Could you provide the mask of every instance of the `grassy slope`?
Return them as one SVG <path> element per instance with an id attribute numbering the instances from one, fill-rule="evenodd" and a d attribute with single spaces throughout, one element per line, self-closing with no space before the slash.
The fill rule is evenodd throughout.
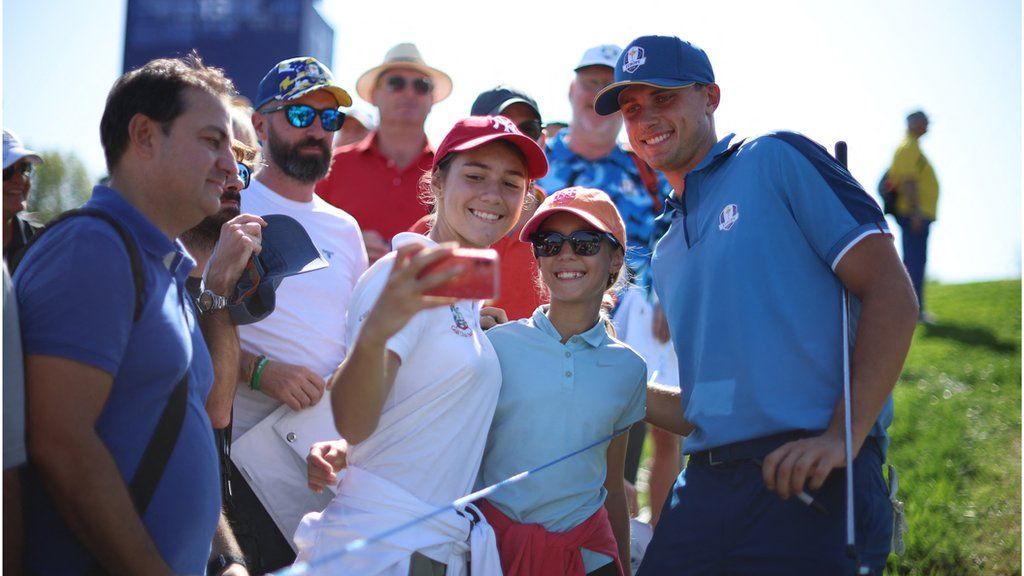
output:
<path id="1" fill-rule="evenodd" d="M 919 328 L 895 396 L 897 417 L 891 431 L 893 442 L 890 460 L 897 466 L 910 527 L 905 556 L 889 560 L 890 574 L 1021 574 L 1021 285 L 1020 280 L 963 285 L 931 285 L 927 292 L 928 308 L 939 317 L 938 325 Z"/>

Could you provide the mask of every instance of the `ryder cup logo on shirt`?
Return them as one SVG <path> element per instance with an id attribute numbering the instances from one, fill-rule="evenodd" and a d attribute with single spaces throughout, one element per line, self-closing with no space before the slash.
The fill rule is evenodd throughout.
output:
<path id="1" fill-rule="evenodd" d="M 451 310 L 454 323 L 451 327 L 452 332 L 459 336 L 468 337 L 472 335 L 472 329 L 466 321 L 458 307 L 455 305 L 450 305 L 450 310 Z"/>
<path id="2" fill-rule="evenodd" d="M 729 231 L 739 218 L 739 212 L 737 204 L 729 204 L 721 211 L 719 218 L 719 230 L 724 231 Z"/>
<path id="3" fill-rule="evenodd" d="M 628 49 L 623 65 L 623 71 L 629 73 L 633 73 L 642 65 L 646 63 L 645 53 L 643 48 L 638 46 L 633 46 Z"/>

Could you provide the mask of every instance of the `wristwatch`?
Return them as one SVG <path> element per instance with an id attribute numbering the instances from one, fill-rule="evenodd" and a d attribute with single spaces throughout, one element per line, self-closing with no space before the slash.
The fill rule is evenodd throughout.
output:
<path id="1" fill-rule="evenodd" d="M 227 554 L 219 554 L 218 556 L 210 560 L 207 567 L 207 574 L 211 576 L 218 576 L 232 565 L 236 564 L 240 565 L 244 568 L 248 568 L 244 559 L 238 556 Z"/>
<path id="2" fill-rule="evenodd" d="M 219 295 L 208 289 L 204 289 L 197 298 L 197 307 L 202 314 L 207 314 L 217 310 L 224 309 L 227 305 L 227 298 Z"/>

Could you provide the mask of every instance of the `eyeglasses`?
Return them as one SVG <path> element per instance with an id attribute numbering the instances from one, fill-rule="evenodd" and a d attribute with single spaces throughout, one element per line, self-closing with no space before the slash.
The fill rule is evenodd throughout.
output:
<path id="1" fill-rule="evenodd" d="M 251 179 L 251 170 L 248 166 L 241 162 L 237 162 L 238 175 L 243 184 L 241 189 L 245 189 L 249 186 Z"/>
<path id="2" fill-rule="evenodd" d="M 530 240 L 533 245 L 535 257 L 551 257 L 559 254 L 565 241 L 569 241 L 573 251 L 578 256 L 593 256 L 599 252 L 602 239 L 607 238 L 614 247 L 618 247 L 619 243 L 614 236 L 607 232 L 582 230 L 566 235 L 556 232 L 536 232 L 530 235 Z"/>
<path id="3" fill-rule="evenodd" d="M 286 112 L 286 117 L 290 125 L 297 128 L 305 128 L 310 127 L 318 114 L 320 118 L 321 125 L 325 131 L 333 132 L 340 129 L 347 115 L 336 108 L 318 110 L 308 105 L 290 104 L 267 109 L 262 112 L 267 114 L 283 110 Z"/>
<path id="4" fill-rule="evenodd" d="M 416 78 L 409 81 L 405 77 L 397 75 L 392 75 L 385 78 L 385 84 L 390 92 L 400 92 L 404 90 L 407 84 L 411 82 L 411 85 L 415 93 L 422 96 L 432 92 L 433 86 L 429 80 L 422 78 Z"/>
<path id="5" fill-rule="evenodd" d="M 517 128 L 525 135 L 538 142 L 542 134 L 543 127 L 540 120 L 535 119 L 531 120 L 525 121 L 517 125 Z"/>
<path id="6" fill-rule="evenodd" d="M 23 162 L 17 162 L 13 165 L 3 170 L 2 174 L 4 182 L 11 180 L 13 177 L 23 175 L 31 175 L 33 168 L 33 163 L 25 161 Z"/>

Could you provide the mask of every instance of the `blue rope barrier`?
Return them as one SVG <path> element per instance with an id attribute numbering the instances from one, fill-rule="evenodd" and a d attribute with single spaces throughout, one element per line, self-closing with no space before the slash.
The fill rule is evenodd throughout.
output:
<path id="1" fill-rule="evenodd" d="M 309 574 L 311 570 L 332 562 L 346 555 L 365 548 L 372 544 L 386 539 L 409 528 L 450 510 L 457 510 L 475 501 L 486 497 L 505 486 L 522 481 L 530 476 L 601 444 L 611 440 L 628 431 L 628 426 L 574 451 L 542 465 L 515 475 L 462 497 L 425 515 L 375 535 L 353 541 L 341 549 L 312 562 L 298 562 L 273 574 L 272 576 L 297 576 Z"/>

